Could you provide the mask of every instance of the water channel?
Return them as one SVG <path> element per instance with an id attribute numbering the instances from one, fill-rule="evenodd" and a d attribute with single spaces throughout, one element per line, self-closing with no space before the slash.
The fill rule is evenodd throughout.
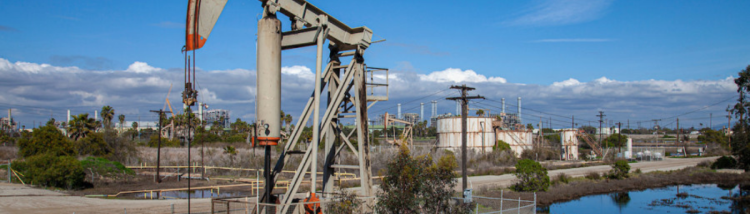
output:
<path id="1" fill-rule="evenodd" d="M 728 185 L 704 184 L 702 185 L 683 185 L 637 191 L 586 196 L 576 200 L 558 203 L 539 209 L 540 213 L 565 214 L 634 213 L 640 214 L 663 213 L 744 213 L 750 209 L 748 202 L 741 203 L 733 201 L 729 197 L 747 196 L 750 191 L 750 186 L 742 186 L 742 190 L 739 185 Z"/>

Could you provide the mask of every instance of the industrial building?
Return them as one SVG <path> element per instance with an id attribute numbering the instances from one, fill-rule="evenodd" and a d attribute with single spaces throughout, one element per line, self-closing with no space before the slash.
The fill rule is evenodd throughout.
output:
<path id="1" fill-rule="evenodd" d="M 230 125 L 230 112 L 229 110 L 217 109 L 211 109 L 213 110 L 209 110 L 203 111 L 202 119 L 205 121 L 208 126 L 212 126 L 216 120 L 217 123 L 218 122 L 220 126 L 225 127 L 229 127 Z"/>

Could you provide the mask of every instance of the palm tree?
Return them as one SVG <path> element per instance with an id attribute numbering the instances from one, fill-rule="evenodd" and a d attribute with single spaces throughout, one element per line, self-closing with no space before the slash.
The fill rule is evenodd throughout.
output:
<path id="1" fill-rule="evenodd" d="M 284 118 L 286 125 L 286 130 L 287 134 L 290 134 L 290 126 L 293 118 L 292 117 L 290 114 L 287 114 Z"/>
<path id="2" fill-rule="evenodd" d="M 121 114 L 118 117 L 118 118 L 120 122 L 120 129 L 122 132 L 124 122 L 125 120 L 125 115 Z"/>
<path id="3" fill-rule="evenodd" d="M 107 129 L 111 128 L 111 121 L 113 118 L 115 114 L 115 113 L 114 109 L 110 106 L 106 105 L 108 106 L 103 106 L 101 111 L 100 116 L 102 117 L 104 128 Z"/>
<path id="4" fill-rule="evenodd" d="M 71 120 L 67 130 L 71 138 L 75 140 L 86 137 L 89 134 L 96 128 L 96 121 L 92 118 L 88 118 L 88 113 L 82 113 L 84 114 L 74 115 L 72 120 Z"/>
<path id="5" fill-rule="evenodd" d="M 480 116 L 484 115 L 484 111 L 481 109 L 480 109 L 476 111 L 476 115 L 479 116 Z"/>

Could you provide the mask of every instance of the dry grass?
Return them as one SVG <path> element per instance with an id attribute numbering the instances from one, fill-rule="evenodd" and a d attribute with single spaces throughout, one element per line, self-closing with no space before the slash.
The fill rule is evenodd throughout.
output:
<path id="1" fill-rule="evenodd" d="M 14 159 L 18 158 L 17 153 L 18 155 L 18 148 L 15 146 L 0 146 L 0 160 L 5 160 Z"/>

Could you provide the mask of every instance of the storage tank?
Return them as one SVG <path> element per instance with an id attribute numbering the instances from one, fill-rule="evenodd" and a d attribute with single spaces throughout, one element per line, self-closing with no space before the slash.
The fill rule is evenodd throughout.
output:
<path id="1" fill-rule="evenodd" d="M 510 145 L 511 150 L 515 153 L 519 158 L 523 151 L 529 149 L 533 149 L 533 135 L 531 130 L 501 130 L 497 129 L 496 134 L 497 140 L 502 140 Z"/>
<path id="2" fill-rule="evenodd" d="M 485 117 L 467 117 L 467 148 L 473 149 L 477 151 L 481 151 L 483 150 L 489 152 L 495 144 L 495 137 L 492 130 L 492 122 L 495 118 Z M 456 150 L 460 150 L 461 146 L 461 117 L 446 117 L 437 119 L 438 146 L 436 147 Z"/>
<path id="3" fill-rule="evenodd" d="M 578 129 L 570 128 L 572 129 L 562 129 L 560 130 L 562 158 L 564 160 L 578 160 L 578 148 L 579 144 L 577 136 Z"/>

